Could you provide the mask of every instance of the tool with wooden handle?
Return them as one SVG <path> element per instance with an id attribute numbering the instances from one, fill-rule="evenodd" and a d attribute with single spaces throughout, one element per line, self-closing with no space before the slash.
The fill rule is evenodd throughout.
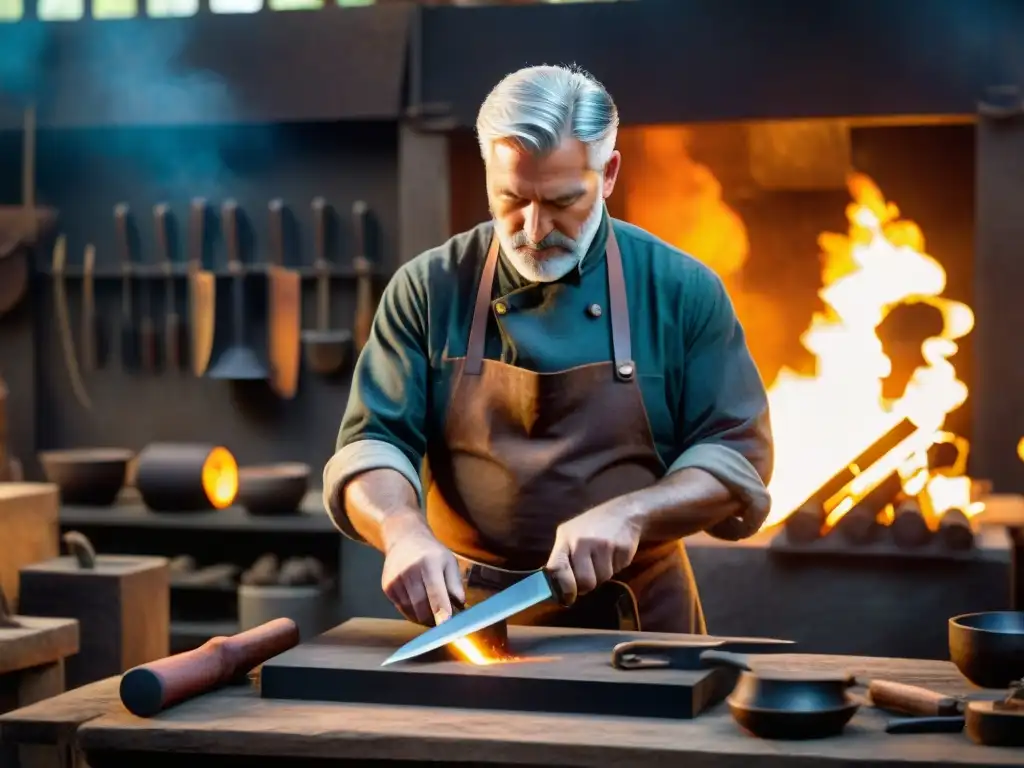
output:
<path id="1" fill-rule="evenodd" d="M 181 317 L 177 310 L 177 301 L 175 283 L 174 265 L 169 246 L 168 227 L 169 206 L 163 202 L 154 206 L 153 213 L 157 247 L 157 256 L 165 271 L 165 304 L 164 357 L 167 370 L 177 370 L 186 365 L 187 358 L 183 352 L 187 344 L 185 327 Z"/>
<path id="2" fill-rule="evenodd" d="M 303 346 L 308 365 L 312 371 L 327 376 L 337 373 L 345 365 L 353 337 L 349 330 L 331 330 L 330 294 L 331 290 L 331 265 L 327 258 L 327 201 L 322 197 L 315 197 L 312 202 L 314 226 L 314 244 L 317 300 L 316 313 L 316 330 L 303 331 Z"/>
<path id="3" fill-rule="evenodd" d="M 268 354 L 271 372 L 270 384 L 273 391 L 281 398 L 293 399 L 297 393 L 301 355 L 301 278 L 297 271 L 285 268 L 285 244 L 284 203 L 280 198 L 270 201 L 269 212 L 271 250 L 268 268 Z"/>
<path id="4" fill-rule="evenodd" d="M 366 255 L 367 245 L 368 207 L 364 201 L 357 201 L 353 206 L 353 230 L 355 234 L 356 249 L 353 264 L 356 275 L 356 296 L 354 329 L 355 353 L 359 355 L 369 339 L 375 310 L 372 265 Z"/>
<path id="5" fill-rule="evenodd" d="M 159 358 L 157 348 L 158 340 L 155 327 L 152 308 L 151 283 L 147 276 L 142 277 L 139 287 L 140 292 L 139 323 L 137 342 L 139 351 L 139 363 L 142 370 L 147 373 L 153 373 L 157 371 L 159 364 Z M 130 210 L 127 204 L 120 204 L 124 214 L 119 225 L 119 236 L 121 240 L 121 248 L 128 262 L 132 262 L 132 251 L 130 235 Z"/>
<path id="6" fill-rule="evenodd" d="M 66 292 L 65 277 L 67 251 L 65 235 L 60 235 L 55 243 L 52 267 L 52 276 L 54 292 L 54 308 L 57 315 L 57 324 L 62 353 L 74 396 L 85 409 L 92 410 L 93 405 L 83 382 L 72 335 L 71 324 Z"/>
<path id="7" fill-rule="evenodd" d="M 222 204 L 221 217 L 224 238 L 228 252 L 228 265 L 232 282 L 232 323 L 229 345 L 222 348 L 207 373 L 209 378 L 239 381 L 244 380 L 267 380 L 269 373 L 251 346 L 247 344 L 246 269 L 241 257 L 238 226 L 238 204 L 233 200 L 227 200 Z"/>
<path id="8" fill-rule="evenodd" d="M 921 687 L 884 680 L 871 680 L 867 688 L 874 706 L 895 712 L 913 715 L 928 716 L 953 716 L 963 714 L 966 705 L 964 699 L 944 695 Z"/>
<path id="9" fill-rule="evenodd" d="M 134 302 L 133 267 L 128 228 L 128 205 L 119 203 L 114 210 L 115 224 L 122 270 L 121 294 L 120 352 L 122 365 L 127 370 L 136 370 L 139 364 L 140 353 L 139 342 L 135 329 L 134 316 Z"/>
<path id="10" fill-rule="evenodd" d="M 189 261 L 188 265 L 189 277 L 189 311 L 191 330 L 192 371 L 196 377 L 203 376 L 209 364 L 212 351 L 215 331 L 216 281 L 213 273 L 204 269 L 204 257 L 206 238 L 205 228 L 207 213 L 207 201 L 202 198 L 196 198 L 191 201 L 189 220 Z"/>
<path id="11" fill-rule="evenodd" d="M 180 702 L 210 691 L 246 674 L 255 667 L 299 644 L 299 630 L 292 619 L 280 618 L 230 637 L 215 637 L 196 649 L 135 667 L 122 674 L 120 686 L 120 697 L 123 704 L 131 713 L 141 717 L 150 717 Z"/>
<path id="12" fill-rule="evenodd" d="M 95 301 L 95 247 L 89 243 L 85 248 L 83 259 L 82 309 L 81 326 L 81 346 L 83 367 L 88 371 L 95 371 L 103 366 L 106 354 L 105 337 L 101 321 L 96 312 Z"/>

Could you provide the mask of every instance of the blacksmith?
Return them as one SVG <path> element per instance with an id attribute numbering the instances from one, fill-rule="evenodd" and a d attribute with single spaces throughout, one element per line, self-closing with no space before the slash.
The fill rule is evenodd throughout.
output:
<path id="1" fill-rule="evenodd" d="M 477 124 L 492 219 L 412 259 L 398 270 L 382 295 L 369 342 L 357 362 L 335 454 L 324 471 L 324 502 L 342 532 L 385 553 L 382 589 L 406 618 L 429 625 L 449 617 L 454 600 L 472 603 L 522 577 L 523 572 L 547 566 L 564 594 L 566 606 L 548 606 L 519 616 L 520 622 L 687 633 L 706 632 L 698 593 L 682 540 L 697 531 L 734 541 L 755 533 L 768 513 L 772 449 L 766 393 L 724 285 L 708 267 L 633 225 L 609 218 L 604 202 L 613 192 L 622 161 L 616 148 L 618 110 L 603 85 L 576 68 L 541 66 L 513 72 L 493 88 L 480 109 Z"/>

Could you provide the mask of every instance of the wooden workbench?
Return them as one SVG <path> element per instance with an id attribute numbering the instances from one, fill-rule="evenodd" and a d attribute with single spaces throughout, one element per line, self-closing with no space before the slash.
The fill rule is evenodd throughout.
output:
<path id="1" fill-rule="evenodd" d="M 976 746 L 961 735 L 886 735 L 883 715 L 864 707 L 841 737 L 807 742 L 768 742 L 740 733 L 723 706 L 692 721 L 589 717 L 273 701 L 260 698 L 254 688 L 236 687 L 209 694 L 149 720 L 128 715 L 117 699 L 116 680 L 106 680 L 0 718 L 0 739 L 69 739 L 71 732 L 93 768 L 130 765 L 238 766 L 380 764 L 400 765 L 433 764 L 504 766 L 519 765 L 618 768 L 641 766 L 648 768 L 766 768 L 898 766 L 1003 766 L 1024 764 L 1024 751 Z M 950 695 L 971 692 L 954 667 L 947 662 L 787 655 L 758 658 L 759 664 L 787 668 L 848 670 L 862 679 L 881 678 L 923 685 Z"/>

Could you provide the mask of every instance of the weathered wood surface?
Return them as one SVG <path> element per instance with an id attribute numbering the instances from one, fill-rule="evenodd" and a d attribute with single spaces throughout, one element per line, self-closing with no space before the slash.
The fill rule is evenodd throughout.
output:
<path id="1" fill-rule="evenodd" d="M 12 619 L 21 626 L 6 628 L 0 626 L 0 674 L 19 671 L 59 661 L 78 652 L 79 648 L 79 624 L 75 619 L 32 617 L 13 615 Z"/>
<path id="2" fill-rule="evenodd" d="M 58 486 L 46 483 L 0 483 L 0 587 L 7 596 L 13 611 L 18 611 L 19 571 L 22 567 L 58 556 L 59 550 L 59 512 L 60 498 Z"/>
<path id="3" fill-rule="evenodd" d="M 122 710 L 118 692 L 120 677 L 111 677 L 0 716 L 0 742 L 18 744 L 55 744 L 73 741 L 80 726 L 91 719 Z"/>
<path id="4" fill-rule="evenodd" d="M 723 706 L 690 721 L 556 715 L 280 701 L 261 699 L 253 688 L 224 689 L 183 704 L 150 720 L 133 717 L 114 701 L 101 716 L 84 722 L 78 731 L 79 743 L 86 751 L 95 750 L 190 753 L 293 759 L 309 757 L 348 760 L 423 761 L 614 768 L 642 765 L 646 768 L 790 768 L 801 766 L 858 767 L 871 766 L 1020 766 L 1024 761 L 1024 751 L 976 746 L 963 735 L 943 734 L 891 736 L 884 733 L 884 716 L 864 707 L 841 737 L 807 742 L 768 742 L 740 733 Z M 758 656 L 758 667 L 853 672 L 860 680 L 885 679 L 926 686 L 946 694 L 970 694 L 972 689 L 948 662 L 798 655 Z M 36 718 L 55 720 L 42 704 Z M 66 706 L 59 697 L 52 702 L 55 709 Z M 6 729 L 9 716 L 0 720 Z"/>
<path id="5" fill-rule="evenodd" d="M 735 680 L 735 674 L 722 668 L 687 671 L 654 669 L 628 674 L 610 665 L 611 650 L 621 642 L 642 638 L 638 633 L 511 625 L 507 628 L 507 652 L 515 659 L 506 663 L 479 666 L 457 659 L 432 657 L 381 667 L 391 653 L 424 631 L 421 627 L 403 620 L 354 618 L 272 659 L 262 666 L 262 695 L 267 698 L 384 705 L 445 706 L 555 713 L 616 715 L 653 715 L 688 719 L 725 698 Z M 645 640 L 707 640 L 699 637 L 647 633 Z"/>

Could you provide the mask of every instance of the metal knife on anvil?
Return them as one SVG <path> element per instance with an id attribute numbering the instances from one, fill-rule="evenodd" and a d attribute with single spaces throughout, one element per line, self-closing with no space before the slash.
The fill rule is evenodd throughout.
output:
<path id="1" fill-rule="evenodd" d="M 478 632 L 547 600 L 563 602 L 557 586 L 546 570 L 539 570 L 483 601 L 457 613 L 441 624 L 427 630 L 401 647 L 383 662 L 384 666 L 418 657 Z M 712 648 L 725 649 L 742 653 L 751 653 L 779 651 L 793 645 L 793 641 L 755 638 L 718 639 L 690 645 L 691 654 L 685 645 L 657 643 L 653 641 L 640 641 L 620 644 L 615 655 L 621 662 L 615 665 L 624 669 L 640 667 L 642 662 L 631 662 L 631 653 L 635 650 L 638 657 L 645 653 L 662 657 L 667 665 L 694 669 L 699 668 L 699 652 Z"/>

